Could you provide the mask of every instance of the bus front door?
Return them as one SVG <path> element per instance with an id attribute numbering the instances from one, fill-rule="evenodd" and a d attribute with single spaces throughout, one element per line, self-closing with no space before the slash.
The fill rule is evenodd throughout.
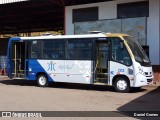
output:
<path id="1" fill-rule="evenodd" d="M 96 44 L 96 54 L 95 69 L 95 79 L 94 83 L 106 83 L 107 85 L 108 81 L 108 66 L 109 50 L 109 46 L 108 41 L 97 41 Z"/>
<path id="2" fill-rule="evenodd" d="M 28 72 L 27 68 L 28 70 L 28 62 L 26 61 L 28 58 L 28 44 L 24 42 L 13 42 L 11 48 L 11 68 L 10 66 L 11 70 L 11 78 L 14 79 L 25 79 L 27 76 Z"/>

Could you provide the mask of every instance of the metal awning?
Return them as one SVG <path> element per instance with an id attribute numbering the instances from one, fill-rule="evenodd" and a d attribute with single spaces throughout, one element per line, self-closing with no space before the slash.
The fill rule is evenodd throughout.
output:
<path id="1" fill-rule="evenodd" d="M 0 0 L 0 4 L 4 4 L 17 2 L 24 1 L 29 1 L 27 0 Z"/>
<path id="2" fill-rule="evenodd" d="M 110 0 L 84 0 L 86 1 L 78 0 L 26 0 L 28 1 L 22 0 L 2 0 L 0 6 L 0 34 L 17 33 L 33 32 L 44 31 L 48 31 L 53 30 L 51 31 L 59 30 L 63 30 L 64 28 L 64 7 L 67 6 L 84 4 L 100 2 L 108 1 Z"/>

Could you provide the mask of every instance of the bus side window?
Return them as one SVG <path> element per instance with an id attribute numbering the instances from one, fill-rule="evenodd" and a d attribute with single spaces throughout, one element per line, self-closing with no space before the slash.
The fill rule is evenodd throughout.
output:
<path id="1" fill-rule="evenodd" d="M 47 52 L 44 52 L 43 54 L 43 58 L 48 59 L 49 59 L 49 56 Z"/>
<path id="2" fill-rule="evenodd" d="M 36 59 L 37 58 L 37 54 L 34 52 L 31 53 L 31 58 Z"/>
<path id="3" fill-rule="evenodd" d="M 52 59 L 58 59 L 59 57 L 58 58 L 58 53 L 56 52 L 52 52 Z"/>
<path id="4" fill-rule="evenodd" d="M 76 38 L 72 39 L 68 39 L 67 50 L 67 59 L 76 60 L 91 60 L 93 56 L 93 55 L 92 51 L 93 47 L 92 39 L 88 38 Z"/>
<path id="5" fill-rule="evenodd" d="M 42 45 L 41 47 L 41 41 L 33 41 L 31 47 L 31 58 L 36 59 L 41 59 L 42 53 L 41 49 Z"/>
<path id="6" fill-rule="evenodd" d="M 123 48 L 122 46 L 123 42 L 118 38 L 113 38 L 112 43 L 112 57 L 114 60 L 129 66 L 133 63 L 132 62 L 129 54 L 128 51 L 124 45 L 123 44 Z"/>
<path id="7" fill-rule="evenodd" d="M 65 40 L 63 39 L 58 40 L 56 39 L 50 39 L 48 40 L 43 40 L 44 43 L 43 48 L 43 58 L 46 59 L 60 60 L 64 59 L 65 55 Z"/>

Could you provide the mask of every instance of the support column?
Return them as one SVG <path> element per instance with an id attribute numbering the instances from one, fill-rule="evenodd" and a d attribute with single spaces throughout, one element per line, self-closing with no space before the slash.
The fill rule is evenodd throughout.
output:
<path id="1" fill-rule="evenodd" d="M 154 76 L 156 81 L 160 81 L 160 0 L 149 0 L 149 15 L 147 27 L 147 43 L 149 46 L 150 52 L 149 50 L 150 54 L 150 59 L 152 63 L 154 72 Z"/>

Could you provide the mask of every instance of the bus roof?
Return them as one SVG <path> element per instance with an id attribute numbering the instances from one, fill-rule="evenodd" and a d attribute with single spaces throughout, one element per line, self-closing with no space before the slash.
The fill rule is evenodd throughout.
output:
<path id="1" fill-rule="evenodd" d="M 33 40 L 37 39 L 35 40 L 42 39 L 56 39 L 71 38 L 91 38 L 92 36 L 92 38 L 96 37 L 94 38 L 98 37 L 96 38 L 101 37 L 117 37 L 130 36 L 126 34 L 116 33 L 99 33 L 97 34 L 90 34 L 76 35 L 56 35 L 42 36 L 27 37 L 14 37 L 10 39 L 13 40 Z"/>
<path id="2" fill-rule="evenodd" d="M 130 36 L 128 34 L 116 33 L 110 33 L 112 34 L 107 34 L 107 37 L 119 37 Z"/>

